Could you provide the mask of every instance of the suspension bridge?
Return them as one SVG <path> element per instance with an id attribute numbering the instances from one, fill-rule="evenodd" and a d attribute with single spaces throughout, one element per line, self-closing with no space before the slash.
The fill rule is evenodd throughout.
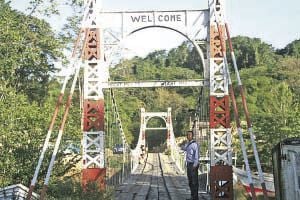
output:
<path id="1" fill-rule="evenodd" d="M 140 120 L 140 130 L 135 148 L 131 149 L 122 125 L 122 120 L 119 113 L 114 91 L 120 88 L 187 87 L 197 87 L 201 90 L 199 97 L 194 97 L 197 104 L 195 115 L 191 122 L 190 128 L 194 133 L 196 141 L 201 145 L 205 142 L 209 145 L 208 152 L 201 152 L 200 158 L 207 163 L 200 170 L 201 174 L 205 174 L 200 185 L 204 185 L 198 194 L 201 199 L 233 199 L 234 195 L 233 186 L 233 156 L 232 137 L 230 123 L 230 101 L 233 109 L 247 174 L 252 200 L 257 198 L 244 140 L 228 64 L 227 53 L 227 42 L 238 83 L 251 141 L 259 175 L 259 182 L 264 195 L 264 199 L 268 199 L 267 190 L 256 147 L 255 138 L 244 92 L 231 42 L 229 28 L 224 16 L 225 0 L 209 0 L 208 8 L 200 10 L 149 11 L 102 11 L 100 0 L 85 0 L 83 16 L 78 35 L 70 61 L 70 74 L 65 77 L 39 159 L 30 186 L 26 200 L 37 198 L 34 192 L 41 166 L 48 148 L 50 139 L 57 116 L 69 83 L 72 77 L 71 85 L 51 159 L 39 198 L 43 200 L 46 196 L 49 183 L 62 138 L 73 95 L 81 70 L 83 70 L 83 86 L 80 86 L 81 93 L 82 123 L 82 160 L 81 181 L 83 189 L 90 183 L 96 183 L 102 191 L 113 185 L 116 199 L 185 199 L 189 197 L 190 193 L 185 172 L 185 162 L 184 154 L 176 140 L 173 129 L 172 114 L 172 109 L 168 107 L 166 112 L 150 112 L 141 107 Z M 155 27 L 169 29 L 183 36 L 194 45 L 200 58 L 203 69 L 203 79 L 195 80 L 159 80 L 126 82 L 110 80 L 109 68 L 120 45 L 127 37 L 141 30 Z M 168 155 L 159 153 L 149 153 L 147 149 L 146 130 L 164 130 L 166 135 L 166 147 L 169 151 Z M 113 114 L 118 128 L 118 136 L 121 147 L 120 153 L 115 153 L 105 147 L 110 139 L 108 128 L 105 124 L 108 114 Z M 165 127 L 147 127 L 148 120 L 155 117 L 164 121 Z M 201 120 L 200 112 L 208 113 L 209 117 L 206 121 Z M 111 102 L 104 102 L 104 94 L 109 94 Z M 111 109 L 105 114 L 105 104 L 109 104 Z M 208 50 L 205 54 L 202 48 L 203 44 Z M 114 160 L 118 160 L 118 165 L 113 167 Z"/>

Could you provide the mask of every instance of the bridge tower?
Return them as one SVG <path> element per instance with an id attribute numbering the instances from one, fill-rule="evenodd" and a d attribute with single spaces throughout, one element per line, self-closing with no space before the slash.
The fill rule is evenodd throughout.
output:
<path id="1" fill-rule="evenodd" d="M 100 188 L 104 189 L 105 183 L 105 176 L 106 172 L 105 165 L 105 151 L 104 138 L 105 134 L 104 129 L 104 97 L 101 82 L 108 82 L 108 74 L 107 67 L 105 67 L 105 62 L 103 46 L 103 31 L 98 21 L 101 4 L 101 0 L 84 0 L 85 7 L 88 7 L 88 16 L 83 22 L 83 28 L 86 34 L 86 41 L 83 48 L 84 71 L 83 106 L 82 126 L 83 132 L 83 138 L 82 142 L 83 150 L 83 155 L 82 184 L 85 189 L 88 182 L 96 182 Z"/>
<path id="2" fill-rule="evenodd" d="M 166 130 L 166 141 L 168 148 L 170 145 L 172 129 L 171 112 L 171 108 L 169 107 L 167 111 L 168 112 L 147 112 L 146 113 L 145 108 L 141 108 L 141 130 L 139 138 L 139 143 L 137 144 L 146 145 L 146 141 L 145 136 L 146 130 Z M 147 124 L 150 119 L 154 117 L 157 117 L 162 119 L 165 123 L 165 127 L 161 127 L 151 128 L 147 127 Z"/>
<path id="3" fill-rule="evenodd" d="M 233 199 L 232 163 L 231 133 L 230 128 L 229 96 L 228 91 L 228 75 L 226 70 L 225 61 L 222 53 L 221 44 L 225 35 L 224 12 L 225 0 L 209 0 L 210 20 L 208 57 L 209 55 L 209 67 L 210 71 L 209 76 L 210 80 L 210 118 L 209 122 L 210 128 L 210 142 L 211 148 L 210 157 L 211 161 L 210 174 L 210 186 L 213 199 L 226 199 L 230 200 Z M 219 35 L 218 27 L 221 30 Z"/>

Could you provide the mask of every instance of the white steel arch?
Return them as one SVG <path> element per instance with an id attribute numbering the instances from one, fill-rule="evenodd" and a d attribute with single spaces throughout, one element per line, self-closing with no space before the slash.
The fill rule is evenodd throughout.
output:
<path id="1" fill-rule="evenodd" d="M 180 151 L 175 139 L 175 137 L 173 129 L 171 113 L 171 108 L 169 107 L 167 111 L 168 112 L 147 112 L 146 113 L 145 108 L 141 108 L 141 121 L 139 137 L 136 147 L 136 148 L 131 151 L 132 155 L 132 171 L 134 172 L 137 168 L 139 163 L 143 162 L 145 161 L 146 147 L 146 140 L 145 133 L 148 128 L 147 129 L 147 124 L 150 119 L 158 117 L 159 118 L 163 119 L 166 125 L 167 126 L 163 128 L 168 131 L 166 132 L 167 138 L 167 146 L 170 151 L 171 155 L 172 160 L 173 159 L 179 170 L 184 171 L 183 162 L 184 164 L 182 155 L 180 155 Z"/>
<path id="2" fill-rule="evenodd" d="M 110 65 L 113 61 L 114 55 L 118 50 L 123 42 L 131 35 L 142 30 L 152 28 L 162 28 L 177 32 L 191 42 L 196 49 L 201 59 L 204 73 L 204 78 L 208 79 L 208 71 L 207 63 L 202 50 L 199 46 L 199 44 L 207 41 L 209 22 L 209 10 L 176 10 L 174 11 L 131 11 L 111 12 L 103 11 L 98 14 L 100 21 L 99 21 L 103 34 L 102 41 L 103 39 L 103 50 L 106 57 L 106 66 Z M 166 17 L 170 20 L 165 19 Z M 163 17 L 165 20 L 162 20 Z"/>

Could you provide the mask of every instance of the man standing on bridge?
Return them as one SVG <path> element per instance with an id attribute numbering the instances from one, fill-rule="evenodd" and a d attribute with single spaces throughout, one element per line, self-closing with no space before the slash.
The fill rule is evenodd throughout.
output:
<path id="1" fill-rule="evenodd" d="M 187 173 L 187 175 L 189 183 L 189 188 L 190 186 L 192 200 L 198 200 L 198 190 L 199 186 L 198 179 L 199 157 L 198 145 L 194 139 L 193 141 L 193 133 L 192 131 L 188 131 L 187 134 L 188 143 L 185 145 L 184 150 L 186 153 Z"/>

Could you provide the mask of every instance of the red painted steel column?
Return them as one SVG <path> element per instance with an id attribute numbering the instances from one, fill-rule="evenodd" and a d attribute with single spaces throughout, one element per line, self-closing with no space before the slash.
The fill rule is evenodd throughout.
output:
<path id="1" fill-rule="evenodd" d="M 100 85 L 103 68 L 100 64 L 103 57 L 102 52 L 100 52 L 100 37 L 101 37 L 99 28 L 88 28 L 86 37 L 87 37 L 84 53 L 85 66 L 84 75 L 84 96 L 83 119 L 83 158 L 82 181 L 83 188 L 87 190 L 87 184 L 91 182 L 98 184 L 100 189 L 105 189 L 105 180 L 106 170 L 104 160 L 104 154 L 105 156 L 104 147 L 104 99 L 101 86 Z"/>
<path id="2" fill-rule="evenodd" d="M 222 42 L 219 33 L 217 24 L 222 24 L 224 13 L 224 0 L 209 0 L 210 16 L 209 60 L 210 68 L 210 120 L 211 154 L 210 182 L 210 186 L 212 197 L 212 199 L 233 200 L 233 189 L 232 166 L 231 132 L 230 131 L 230 113 L 228 87 L 228 79 L 224 60 L 222 52 L 221 43 Z M 221 26 L 221 34 L 224 35 L 225 27 Z"/>

